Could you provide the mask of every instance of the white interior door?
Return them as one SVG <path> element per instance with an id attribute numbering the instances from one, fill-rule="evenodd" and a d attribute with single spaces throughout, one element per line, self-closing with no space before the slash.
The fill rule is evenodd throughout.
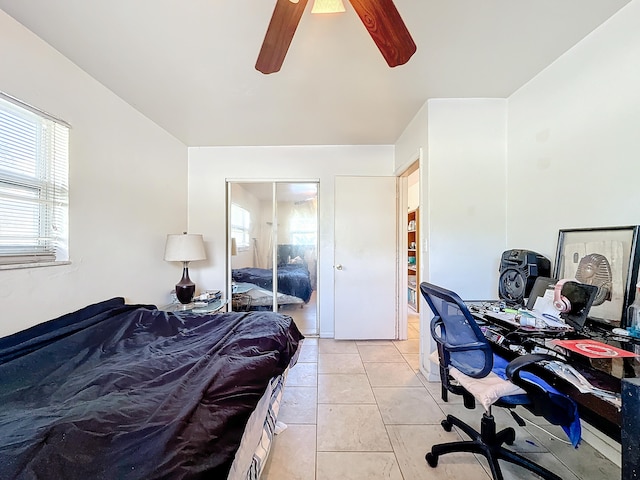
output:
<path id="1" fill-rule="evenodd" d="M 335 194 L 335 250 L 334 265 L 335 309 L 334 314 L 336 339 L 394 339 L 397 335 L 397 264 L 396 177 L 336 177 Z"/>

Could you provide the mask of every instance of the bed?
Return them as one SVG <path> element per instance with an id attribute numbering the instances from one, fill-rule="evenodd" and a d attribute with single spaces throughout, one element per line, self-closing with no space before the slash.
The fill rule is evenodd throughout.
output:
<path id="1" fill-rule="evenodd" d="M 297 264 L 293 263 L 278 266 L 277 271 L 277 290 L 279 294 L 282 294 L 300 299 L 305 304 L 309 302 L 313 291 L 309 271 L 304 263 Z M 232 281 L 239 283 L 251 284 L 258 288 L 269 291 L 273 290 L 273 270 L 267 269 L 248 267 L 246 268 L 232 269 Z M 289 299 L 279 297 L 279 303 L 286 301 L 289 303 L 297 303 L 288 301 Z"/>
<path id="2" fill-rule="evenodd" d="M 127 305 L 122 298 L 114 298 L 44 323 L 0 340 L 0 477 L 4 480 L 22 478 L 57 479 L 174 479 L 227 478 L 235 480 L 258 478 L 270 444 L 285 377 L 289 367 L 295 363 L 303 337 L 290 317 L 272 312 L 222 313 L 210 315 L 162 312 L 153 306 Z"/>
<path id="3" fill-rule="evenodd" d="M 234 282 L 232 286 L 232 299 L 233 311 L 264 310 L 272 310 L 273 306 L 273 299 L 274 295 L 272 290 L 267 290 L 252 283 Z M 277 292 L 276 294 L 278 307 L 286 305 L 295 305 L 304 306 L 305 302 L 300 298 L 295 296 Z"/>

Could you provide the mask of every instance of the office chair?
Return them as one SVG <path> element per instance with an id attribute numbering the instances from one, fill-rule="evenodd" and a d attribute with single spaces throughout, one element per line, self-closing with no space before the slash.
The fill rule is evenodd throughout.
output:
<path id="1" fill-rule="evenodd" d="M 425 457 L 428 464 L 433 468 L 437 467 L 439 456 L 454 452 L 469 452 L 483 455 L 487 460 L 494 480 L 504 480 L 498 460 L 503 460 L 523 467 L 545 479 L 562 480 L 559 476 L 522 456 L 504 447 L 504 443 L 511 445 L 515 442 L 515 430 L 509 427 L 497 432 L 495 420 L 491 412 L 491 404 L 511 409 L 521 405 L 536 415 L 542 416 L 555 425 L 561 425 L 576 448 L 580 440 L 580 425 L 576 405 L 571 399 L 556 390 L 538 377 L 524 370 L 528 365 L 556 358 L 546 355 L 524 355 L 509 363 L 494 354 L 490 345 L 464 303 L 455 293 L 435 285 L 424 282 L 419 286 L 423 296 L 434 314 L 431 324 L 431 334 L 436 343 L 442 389 L 442 400 L 447 401 L 449 392 L 462 396 L 466 408 L 474 409 L 476 400 L 480 401 L 485 408 L 479 432 L 453 415 L 449 415 L 440 423 L 445 430 L 450 432 L 454 425 L 472 439 L 435 445 Z M 526 423 L 512 410 L 512 414 L 521 427 Z M 503 380 L 505 375 L 510 381 Z"/>

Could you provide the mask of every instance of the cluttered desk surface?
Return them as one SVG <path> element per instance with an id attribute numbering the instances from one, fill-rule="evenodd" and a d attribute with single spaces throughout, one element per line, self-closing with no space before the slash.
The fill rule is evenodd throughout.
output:
<path id="1" fill-rule="evenodd" d="M 498 302 L 471 302 L 467 305 L 485 335 L 501 355 L 510 358 L 529 353 L 546 353 L 557 357 L 558 361 L 546 368 L 556 370 L 547 374 L 556 387 L 576 400 L 585 419 L 613 438 L 619 440 L 619 429 L 621 424 L 620 407 L 621 378 L 640 377 L 640 339 L 614 333 L 610 330 L 586 324 L 578 330 L 557 318 L 524 308 L 509 308 Z"/>

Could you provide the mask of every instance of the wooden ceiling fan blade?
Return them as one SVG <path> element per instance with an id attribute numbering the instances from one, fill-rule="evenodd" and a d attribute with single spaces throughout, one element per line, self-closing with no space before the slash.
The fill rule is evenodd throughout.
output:
<path id="1" fill-rule="evenodd" d="M 291 42 L 307 3 L 307 0 L 298 0 L 295 4 L 288 0 L 277 0 L 255 67 L 259 71 L 265 74 L 269 74 L 279 71 L 283 63 Z"/>
<path id="2" fill-rule="evenodd" d="M 405 64 L 416 51 L 416 45 L 392 0 L 349 0 L 358 15 L 390 67 L 401 65 Z"/>

